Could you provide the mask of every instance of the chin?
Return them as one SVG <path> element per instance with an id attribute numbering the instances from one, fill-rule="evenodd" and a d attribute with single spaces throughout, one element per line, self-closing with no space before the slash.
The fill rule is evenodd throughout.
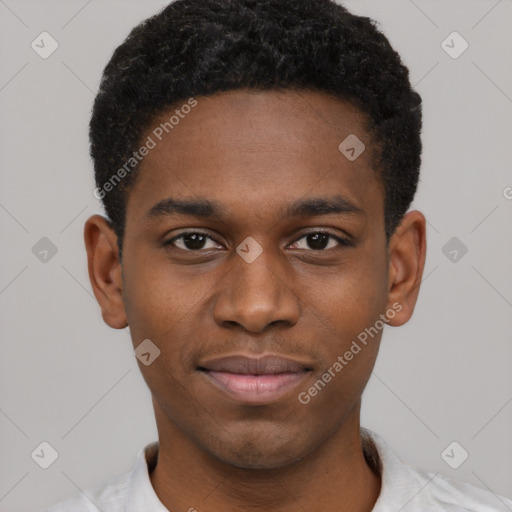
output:
<path id="1" fill-rule="evenodd" d="M 222 440 L 218 446 L 220 450 L 210 451 L 211 455 L 225 464 L 243 469 L 267 469 L 265 470 L 277 469 L 289 466 L 303 459 L 305 455 L 305 451 L 303 446 L 299 446 L 297 438 L 293 436 L 288 437 L 285 441 L 280 443 L 278 439 L 267 434 L 263 439 L 256 436 L 252 437 L 237 435 L 235 436 L 236 442 L 232 443 L 227 440 Z M 290 439 L 296 441 L 291 444 Z"/>

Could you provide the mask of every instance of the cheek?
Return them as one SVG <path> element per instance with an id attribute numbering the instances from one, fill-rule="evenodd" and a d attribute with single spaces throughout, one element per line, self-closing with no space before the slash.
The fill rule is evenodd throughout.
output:
<path id="1" fill-rule="evenodd" d="M 131 246 L 126 252 L 127 257 L 123 264 L 124 269 L 123 292 L 126 313 L 131 333 L 143 338 L 160 337 L 166 332 L 170 330 L 192 311 L 196 302 L 200 299 L 201 290 L 194 284 L 193 280 L 182 278 L 180 273 L 161 257 L 156 258 Z"/>
<path id="2" fill-rule="evenodd" d="M 185 406 L 187 400 L 191 400 L 183 382 L 186 378 L 183 360 L 187 355 L 188 345 L 181 340 L 188 338 L 183 332 L 193 304 L 186 299 L 191 293 L 174 285 L 172 277 L 153 265 L 127 265 L 127 277 L 124 287 L 126 296 L 125 306 L 133 347 L 136 351 L 138 346 L 149 346 L 149 352 L 156 355 L 147 365 L 142 358 L 136 360 L 143 378 L 154 397 L 161 407 L 166 403 L 172 403 L 176 407 Z M 142 345 L 145 340 L 151 340 L 150 344 Z"/>
<path id="3" fill-rule="evenodd" d="M 352 257 L 347 259 L 339 269 L 323 279 L 322 282 L 318 282 L 308 290 L 306 304 L 310 305 L 320 322 L 324 321 L 327 331 L 339 336 L 339 340 L 342 345 L 352 338 L 357 336 L 361 331 L 375 323 L 381 313 L 384 313 L 387 302 L 387 276 L 385 259 L 380 255 L 365 254 L 360 251 Z"/>
<path id="4" fill-rule="evenodd" d="M 315 377 L 316 386 L 305 391 L 324 396 L 317 401 L 318 408 L 340 400 L 351 403 L 359 397 L 371 374 L 378 352 L 381 335 L 385 325 L 379 316 L 385 312 L 387 301 L 386 285 L 387 281 L 385 259 L 382 255 L 365 255 L 358 252 L 358 256 L 346 261 L 344 267 L 327 279 L 322 287 L 315 287 L 315 292 L 310 291 L 308 301 L 315 314 L 311 316 L 311 321 L 315 322 L 322 353 L 322 367 Z"/>
<path id="5" fill-rule="evenodd" d="M 356 405 L 370 377 L 377 357 L 384 324 L 379 315 L 384 312 L 386 293 L 377 294 L 375 288 L 375 280 L 369 275 L 354 274 L 353 279 L 341 278 L 337 281 L 333 280 L 330 286 L 321 293 L 317 293 L 315 305 L 316 312 L 322 312 L 322 318 L 319 314 L 312 315 L 312 321 L 316 322 L 316 332 L 318 336 L 322 365 L 303 391 L 301 403 L 310 403 L 311 410 L 318 409 L 319 413 L 329 409 L 338 421 Z M 332 411 L 332 407 L 338 407 L 336 414 Z"/>
<path id="6" fill-rule="evenodd" d="M 147 339 L 154 343 L 160 352 L 157 359 L 147 366 L 139 362 L 140 370 L 151 390 L 177 388 L 173 391 L 179 391 L 179 383 L 187 377 L 191 367 L 194 344 L 190 340 L 200 341 L 197 335 L 198 319 L 209 289 L 214 285 L 206 278 L 186 276 L 186 272 L 179 273 L 166 262 L 155 261 L 151 264 L 142 264 L 150 258 L 133 250 L 125 262 L 125 278 L 123 282 L 125 308 L 134 349 Z M 182 390 L 178 395 L 184 394 Z"/>

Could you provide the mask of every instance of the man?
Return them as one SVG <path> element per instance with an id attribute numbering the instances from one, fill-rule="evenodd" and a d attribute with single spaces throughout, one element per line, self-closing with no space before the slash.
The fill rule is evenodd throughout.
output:
<path id="1" fill-rule="evenodd" d="M 419 211 L 407 211 L 416 191 L 420 165 L 421 98 L 410 86 L 406 67 L 370 19 L 353 15 L 331 0 L 178 0 L 132 30 L 105 69 L 90 123 L 91 153 L 95 164 L 96 196 L 103 201 L 109 219 L 96 215 L 87 220 L 84 233 L 91 284 L 106 323 L 115 330 L 129 326 L 140 369 L 152 395 L 159 440 L 140 450 L 134 469 L 73 499 L 50 508 L 49 512 L 76 511 L 280 511 L 494 511 L 512 509 L 512 501 L 472 486 L 403 465 L 380 436 L 360 426 L 361 396 L 373 369 L 385 325 L 401 326 L 411 318 L 419 292 L 426 254 L 425 217 Z"/>

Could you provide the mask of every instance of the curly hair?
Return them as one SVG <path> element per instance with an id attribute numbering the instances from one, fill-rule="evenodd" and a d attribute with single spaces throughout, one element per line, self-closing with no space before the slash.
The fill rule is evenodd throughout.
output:
<path id="1" fill-rule="evenodd" d="M 373 144 L 374 167 L 384 185 L 384 217 L 387 242 L 412 202 L 417 189 L 422 147 L 420 135 L 422 122 L 421 97 L 411 87 L 408 70 L 372 18 L 354 15 L 333 0 L 175 0 L 160 11 L 133 28 L 122 44 L 117 47 L 104 70 L 99 90 L 94 102 L 89 128 L 90 152 L 94 165 L 97 197 L 101 199 L 112 227 L 117 236 L 120 257 L 125 226 L 127 195 L 137 176 L 137 165 L 114 186 L 105 187 L 114 172 L 129 160 L 157 116 L 191 97 L 239 89 L 262 91 L 295 90 L 324 92 L 351 103 L 366 115 Z"/>

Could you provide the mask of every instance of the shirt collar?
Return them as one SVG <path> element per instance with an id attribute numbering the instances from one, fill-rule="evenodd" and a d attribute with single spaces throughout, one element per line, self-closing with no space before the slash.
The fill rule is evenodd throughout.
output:
<path id="1" fill-rule="evenodd" d="M 416 499 L 426 486 L 424 479 L 418 477 L 417 472 L 412 468 L 404 464 L 385 441 L 378 434 L 368 429 L 360 428 L 361 438 L 366 460 L 370 466 L 376 467 L 381 479 L 381 490 L 372 512 L 386 512 L 400 510 L 417 510 L 418 501 Z M 422 494 L 421 499 L 429 501 L 430 511 L 438 510 L 438 506 Z"/>
<path id="2" fill-rule="evenodd" d="M 159 441 L 156 441 L 147 445 L 138 452 L 135 464 L 129 478 L 128 487 L 128 495 L 126 503 L 126 512 L 138 512 L 142 511 L 153 512 L 169 512 L 159 499 L 152 486 L 149 474 L 155 466 L 158 458 Z"/>

